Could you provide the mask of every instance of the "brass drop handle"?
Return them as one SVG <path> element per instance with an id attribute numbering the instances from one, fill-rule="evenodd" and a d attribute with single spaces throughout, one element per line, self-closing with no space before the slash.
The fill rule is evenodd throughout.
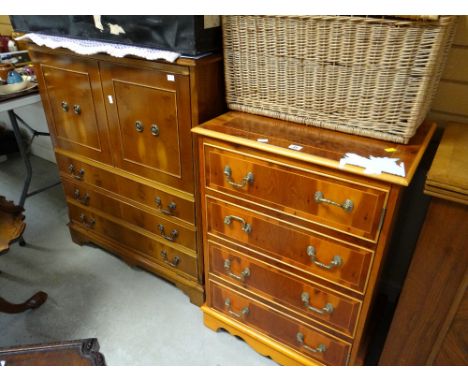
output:
<path id="1" fill-rule="evenodd" d="M 159 127 L 155 124 L 152 124 L 151 127 L 151 134 L 154 136 L 159 136 L 160 131 Z"/>
<path id="2" fill-rule="evenodd" d="M 333 257 L 332 261 L 328 264 L 325 264 L 319 261 L 317 261 L 316 256 L 316 250 L 314 246 L 310 245 L 307 248 L 307 254 L 310 258 L 313 263 L 318 266 L 325 269 L 330 270 L 343 264 L 343 261 L 341 257 L 337 255 Z"/>
<path id="3" fill-rule="evenodd" d="M 227 181 L 232 187 L 237 188 L 241 188 L 247 185 L 248 184 L 253 184 L 254 178 L 254 176 L 252 172 L 248 172 L 242 179 L 240 183 L 237 183 L 232 179 L 231 174 L 232 176 L 232 171 L 229 165 L 226 165 L 224 169 L 224 175 L 226 176 L 227 180 Z"/>
<path id="4" fill-rule="evenodd" d="M 314 312 L 322 315 L 325 314 L 330 314 L 333 312 L 334 308 L 332 304 L 331 303 L 327 303 L 324 308 L 318 308 L 311 306 L 309 302 L 310 298 L 309 293 L 305 292 L 304 291 L 301 295 L 301 300 L 306 308 Z"/>
<path id="5" fill-rule="evenodd" d="M 245 307 L 238 313 L 232 310 L 231 309 L 231 302 L 229 298 L 226 298 L 225 301 L 225 305 L 227 309 L 229 314 L 235 317 L 239 318 L 243 318 L 249 314 L 250 312 L 248 307 Z"/>
<path id="6" fill-rule="evenodd" d="M 86 206 L 89 205 L 89 201 L 90 197 L 88 193 L 87 193 L 82 197 L 81 197 L 79 189 L 75 189 L 74 192 L 74 198 L 82 204 Z"/>
<path id="7" fill-rule="evenodd" d="M 229 259 L 225 259 L 224 264 L 224 268 L 227 274 L 231 277 L 240 281 L 244 282 L 246 278 L 250 276 L 250 270 L 247 266 L 240 274 L 241 275 L 237 275 L 231 272 L 231 262 Z"/>
<path id="8" fill-rule="evenodd" d="M 69 106 L 67 102 L 66 101 L 62 101 L 61 104 L 61 109 L 62 107 L 63 111 L 68 112 L 69 108 Z"/>
<path id="9" fill-rule="evenodd" d="M 180 257 L 178 256 L 174 256 L 172 260 L 173 261 L 169 261 L 167 255 L 167 251 L 165 250 L 161 250 L 160 254 L 163 259 L 164 263 L 165 263 L 172 267 L 177 267 L 180 262 Z"/>
<path id="10" fill-rule="evenodd" d="M 232 215 L 229 215 L 224 218 L 224 222 L 226 225 L 230 225 L 233 219 L 234 220 L 240 222 L 242 225 L 242 230 L 248 234 L 252 231 L 252 226 L 246 222 L 243 218 Z"/>
<path id="11" fill-rule="evenodd" d="M 136 121 L 135 124 L 135 128 L 137 132 L 143 132 L 144 128 L 144 127 L 141 121 Z"/>
<path id="12" fill-rule="evenodd" d="M 88 219 L 85 215 L 84 213 L 81 213 L 79 217 L 80 221 L 85 227 L 89 228 L 93 228 L 96 222 L 95 219 L 92 218 Z"/>
<path id="13" fill-rule="evenodd" d="M 327 349 L 325 345 L 321 344 L 320 344 L 315 348 L 310 347 L 304 343 L 304 334 L 300 332 L 299 331 L 296 335 L 296 339 L 300 346 L 309 351 L 315 353 L 324 353 Z"/>
<path id="14" fill-rule="evenodd" d="M 80 115 L 81 113 L 81 109 L 80 105 L 76 104 L 74 105 L 73 106 L 73 110 L 76 115 Z"/>
<path id="15" fill-rule="evenodd" d="M 176 208 L 176 203 L 174 202 L 170 202 L 167 207 L 167 209 L 163 209 L 162 204 L 161 198 L 160 197 L 156 197 L 155 200 L 155 202 L 160 211 L 166 215 L 173 215 Z"/>
<path id="16" fill-rule="evenodd" d="M 80 169 L 77 173 L 73 164 L 70 164 L 68 168 L 69 173 L 76 179 L 79 180 L 83 180 L 83 179 L 85 172 L 83 169 Z"/>
<path id="17" fill-rule="evenodd" d="M 315 202 L 320 203 L 324 203 L 342 208 L 344 210 L 348 213 L 352 211 L 354 207 L 354 203 L 351 199 L 347 199 L 342 203 L 341 204 L 328 199 L 324 198 L 324 194 L 320 191 L 316 191 L 318 192 L 315 192 L 314 197 Z"/>
<path id="18" fill-rule="evenodd" d="M 169 241 L 174 242 L 178 236 L 179 232 L 175 229 L 173 229 L 170 234 L 171 235 L 166 235 L 165 233 L 165 229 L 163 224 L 159 224 L 158 227 L 159 230 L 162 237 Z"/>

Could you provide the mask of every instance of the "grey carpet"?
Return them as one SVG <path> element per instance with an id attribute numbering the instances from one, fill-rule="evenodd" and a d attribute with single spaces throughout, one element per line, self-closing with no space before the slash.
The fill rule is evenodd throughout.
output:
<path id="1" fill-rule="evenodd" d="M 37 310 L 11 315 L 0 313 L 0 347 L 88 338 L 93 337 L 97 338 L 108 365 L 269 365 L 277 365 L 273 361 L 256 353 L 243 341 L 223 331 L 216 333 L 203 325 L 202 314 L 198 307 L 190 303 L 188 297 L 173 285 L 156 276 L 137 268 L 130 267 L 118 258 L 96 247 L 75 245 L 71 240 L 67 226 L 68 219 L 66 205 L 62 187 L 58 186 L 26 199 L 25 210 L 27 227 L 24 236 L 28 246 L 20 247 L 16 242 L 5 255 L 0 256 L 0 295 L 13 302 L 21 302 L 40 289 L 49 294 L 47 302 Z M 0 163 L 0 194 L 18 203 L 25 174 L 24 166 L 19 156 L 11 156 L 6 162 Z M 34 175 L 31 190 L 51 183 L 59 178 L 55 164 L 33 156 Z"/>

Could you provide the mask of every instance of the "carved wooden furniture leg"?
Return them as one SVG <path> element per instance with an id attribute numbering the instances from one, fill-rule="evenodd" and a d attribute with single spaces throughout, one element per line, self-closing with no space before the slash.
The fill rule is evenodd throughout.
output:
<path id="1" fill-rule="evenodd" d="M 11 314 L 24 312 L 26 310 L 31 309 L 35 309 L 39 307 L 46 301 L 48 296 L 47 293 L 40 291 L 35 294 L 24 302 L 19 304 L 14 304 L 0 297 L 0 312 L 7 313 Z"/>
<path id="2" fill-rule="evenodd" d="M 24 210 L 22 206 L 16 206 L 13 202 L 7 201 L 4 196 L 0 196 L 0 255 L 7 252 L 11 243 L 20 240 L 20 245 L 25 242 L 22 239 L 22 234 L 25 228 L 24 217 L 23 212 Z M 1 297 L 0 298 L 0 312 L 7 313 L 19 313 L 29 309 L 35 309 L 42 305 L 47 299 L 48 295 L 44 292 L 40 291 L 35 294 L 23 303 L 15 304 L 9 302 Z"/>

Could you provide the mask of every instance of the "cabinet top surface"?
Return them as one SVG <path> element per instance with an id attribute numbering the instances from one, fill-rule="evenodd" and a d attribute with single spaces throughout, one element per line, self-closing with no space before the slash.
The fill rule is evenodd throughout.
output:
<path id="1" fill-rule="evenodd" d="M 458 201 L 468 205 L 468 125 L 456 123 L 452 123 L 445 128 L 444 133 L 429 171 L 427 177 L 425 188 L 426 193 L 446 199 Z"/>
<path id="2" fill-rule="evenodd" d="M 344 172 L 356 174 L 403 186 L 407 186 L 410 182 L 436 128 L 436 124 L 425 121 L 419 128 L 416 134 L 408 144 L 399 144 L 330 130 L 236 111 L 230 111 L 218 117 L 192 129 L 194 133 L 253 148 L 275 154 L 330 168 L 338 169 Z M 340 165 L 340 160 L 348 153 L 353 153 L 365 158 L 374 157 L 378 158 L 383 157 L 398 159 L 397 164 L 404 163 L 405 172 L 404 176 L 382 172 L 381 175 L 364 173 L 365 169 L 351 164 Z M 295 150 L 291 145 L 299 146 L 300 150 Z"/>

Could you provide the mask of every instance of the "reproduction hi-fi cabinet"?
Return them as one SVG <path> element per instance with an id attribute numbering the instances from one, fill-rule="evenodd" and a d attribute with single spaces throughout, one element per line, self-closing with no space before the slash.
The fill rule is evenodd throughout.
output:
<path id="1" fill-rule="evenodd" d="M 282 364 L 291 365 L 350 365 L 363 364 L 371 306 L 402 190 L 410 181 L 436 127 L 428 122 L 420 127 L 417 134 L 408 145 L 395 144 L 239 112 L 229 112 L 192 129 L 198 136 L 206 291 L 207 299 L 203 308 L 205 324 L 214 330 L 222 328 L 242 338 L 256 350 Z M 363 168 L 351 165 L 340 166 L 340 160 L 347 153 L 355 153 L 364 157 L 392 157 L 404 163 L 407 172 L 402 176 L 389 174 L 366 174 Z"/>
<path id="2" fill-rule="evenodd" d="M 83 56 L 64 49 L 49 49 L 32 45 L 29 50 L 36 69 L 42 99 L 68 204 L 70 221 L 69 226 L 73 240 L 78 243 L 92 242 L 122 257 L 128 262 L 145 268 L 171 281 L 187 293 L 193 303 L 200 305 L 204 298 L 200 229 L 197 219 L 197 181 L 194 176 L 195 158 L 190 128 L 219 114 L 224 110 L 222 60 L 219 55 L 209 55 L 199 59 L 180 58 L 174 63 L 125 58 L 115 58 L 105 55 Z"/>

